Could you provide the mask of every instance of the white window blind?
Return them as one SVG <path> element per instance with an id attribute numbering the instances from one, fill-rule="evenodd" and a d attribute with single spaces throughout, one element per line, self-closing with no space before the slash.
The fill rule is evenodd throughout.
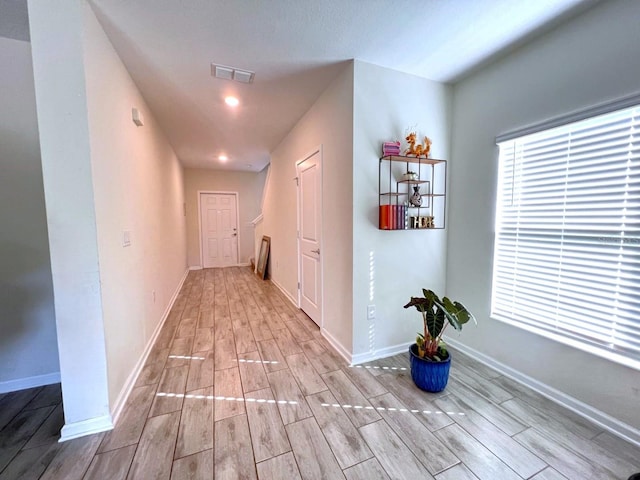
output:
<path id="1" fill-rule="evenodd" d="M 492 317 L 510 323 L 640 369 L 640 105 L 499 143 L 499 172 L 492 295 Z"/>

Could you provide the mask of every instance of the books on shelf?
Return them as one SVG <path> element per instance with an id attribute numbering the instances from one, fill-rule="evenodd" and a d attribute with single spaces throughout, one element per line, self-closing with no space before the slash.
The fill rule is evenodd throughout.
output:
<path id="1" fill-rule="evenodd" d="M 384 156 L 395 155 L 400 155 L 400 143 L 401 142 L 398 141 L 394 142 L 383 142 L 382 147 L 382 155 Z"/>
<path id="2" fill-rule="evenodd" d="M 379 205 L 379 228 L 385 230 L 391 229 L 390 224 L 390 219 L 389 212 L 391 205 Z"/>
<path id="3" fill-rule="evenodd" d="M 379 228 L 385 230 L 403 230 L 407 228 L 407 205 L 380 205 L 379 210 Z"/>

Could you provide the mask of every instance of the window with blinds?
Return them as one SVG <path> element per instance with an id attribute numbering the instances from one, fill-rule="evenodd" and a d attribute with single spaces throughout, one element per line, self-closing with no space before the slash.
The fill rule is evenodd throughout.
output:
<path id="1" fill-rule="evenodd" d="M 499 141 L 499 171 L 492 295 L 492 317 L 606 357 L 640 370 L 640 105 L 504 141 Z"/>

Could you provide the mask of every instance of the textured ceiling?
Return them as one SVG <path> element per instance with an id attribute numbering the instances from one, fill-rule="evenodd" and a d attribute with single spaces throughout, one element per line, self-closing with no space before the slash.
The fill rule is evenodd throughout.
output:
<path id="1" fill-rule="evenodd" d="M 258 171 L 267 164 L 272 151 L 350 59 L 357 59 L 442 82 L 454 82 L 472 70 L 593 4 L 596 0 L 201 0 L 89 0 L 112 43 L 161 124 L 180 159 L 185 166 Z M 0 0 L 0 35 L 28 40 L 25 24 L 26 0 Z M 256 72 L 254 84 L 246 85 L 210 77 L 211 62 L 228 65 Z M 225 105 L 223 99 L 228 94 L 237 95 L 242 103 L 234 111 Z M 224 165 L 216 159 L 222 152 L 230 157 Z"/>

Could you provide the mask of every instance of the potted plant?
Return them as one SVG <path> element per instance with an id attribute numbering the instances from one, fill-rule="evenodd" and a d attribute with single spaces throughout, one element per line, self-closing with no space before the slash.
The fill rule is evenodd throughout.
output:
<path id="1" fill-rule="evenodd" d="M 418 178 L 418 174 L 415 172 L 408 170 L 404 175 L 403 173 L 402 179 L 405 181 L 417 180 Z"/>
<path id="2" fill-rule="evenodd" d="M 423 321 L 423 333 L 419 333 L 416 339 L 416 343 L 410 346 L 410 362 L 412 379 L 417 386 L 423 390 L 431 392 L 438 392 L 444 390 L 448 380 L 451 356 L 442 340 L 442 336 L 447 326 L 450 325 L 460 332 L 464 324 L 472 320 L 476 323 L 475 317 L 459 302 L 452 301 L 446 297 L 440 298 L 431 290 L 423 289 L 423 297 L 411 297 L 410 301 L 403 308 L 415 307 L 422 315 Z"/>

